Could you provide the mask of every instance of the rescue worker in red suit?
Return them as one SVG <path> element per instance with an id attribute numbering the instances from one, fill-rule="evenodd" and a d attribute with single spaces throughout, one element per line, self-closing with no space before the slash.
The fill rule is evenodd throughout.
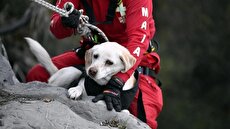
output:
<path id="1" fill-rule="evenodd" d="M 136 62 L 134 66 L 130 70 L 125 73 L 119 73 L 114 76 L 114 78 L 119 79 L 120 83 L 117 85 L 113 85 L 108 83 L 108 89 L 115 93 L 119 92 L 123 85 L 137 68 L 140 63 L 142 59 L 144 54 L 148 48 L 150 41 L 153 37 L 155 33 L 155 26 L 152 14 L 153 9 L 152 4 L 152 0 L 121 0 L 118 6 L 115 11 L 115 15 L 112 23 L 108 24 L 96 24 L 106 35 L 110 41 L 119 43 L 128 49 L 132 55 L 136 58 Z M 54 13 L 51 18 L 50 29 L 53 34 L 59 39 L 65 38 L 70 36 L 74 34 L 76 29 L 78 25 L 76 18 L 79 18 L 77 12 L 72 12 L 67 19 L 61 16 L 57 13 Z M 102 22 L 106 21 L 107 14 L 110 1 L 111 2 L 115 2 L 118 0 L 87 0 L 92 9 L 94 13 L 96 22 Z M 84 64 L 84 60 L 78 57 L 74 51 L 71 51 L 52 58 L 52 60 L 56 66 L 60 69 L 64 67 L 73 66 L 81 64 Z M 49 75 L 47 71 L 40 65 L 36 65 L 28 72 L 27 77 L 27 82 L 36 80 L 38 81 L 47 82 Z M 67 2 L 72 2 L 77 10 L 82 9 L 86 12 L 81 0 L 57 0 L 56 4 L 59 8 L 63 8 L 64 4 Z M 113 107 L 117 111 L 121 110 L 115 105 L 112 107 L 107 108 L 111 111 Z M 149 126 L 153 128 L 157 128 L 157 124 L 155 123 Z M 155 115 L 153 119 L 157 117 L 158 113 L 152 113 Z M 116 99 L 120 97 L 112 96 L 112 99 Z M 96 102 L 97 101 L 102 98 L 96 98 Z M 110 96 L 109 94 L 105 94 L 105 96 Z"/>

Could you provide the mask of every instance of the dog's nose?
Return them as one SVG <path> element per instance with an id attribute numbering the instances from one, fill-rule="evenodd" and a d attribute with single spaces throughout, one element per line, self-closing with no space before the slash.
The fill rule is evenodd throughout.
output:
<path id="1" fill-rule="evenodd" d="M 97 69 L 93 67 L 89 69 L 89 75 L 93 77 L 95 77 L 97 73 Z"/>

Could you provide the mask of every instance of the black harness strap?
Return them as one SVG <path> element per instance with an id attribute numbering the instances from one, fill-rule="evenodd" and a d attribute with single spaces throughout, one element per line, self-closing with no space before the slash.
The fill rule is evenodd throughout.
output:
<path id="1" fill-rule="evenodd" d="M 109 25 L 110 23 L 108 22 L 111 22 L 112 24 L 115 14 L 116 8 L 118 5 L 118 0 L 110 0 L 109 7 L 108 8 L 108 12 L 106 17 L 106 21 Z"/>
<path id="2" fill-rule="evenodd" d="M 96 17 L 95 19 L 94 13 L 92 7 L 90 7 L 90 6 L 87 1 L 88 0 L 81 0 L 81 2 L 83 5 L 85 9 L 86 13 L 89 18 L 89 22 L 92 24 L 94 24 L 96 21 Z M 93 0 L 91 0 L 91 1 L 92 1 Z"/>
<path id="3" fill-rule="evenodd" d="M 87 1 L 88 0 L 81 0 L 82 3 L 85 9 L 86 13 L 89 17 L 89 21 L 90 23 L 95 25 L 98 24 L 111 24 L 113 21 L 115 15 L 115 11 L 117 7 L 120 0 L 110 0 L 110 1 L 107 13 L 106 20 L 107 21 L 101 22 L 97 22 L 92 8 Z"/>
<path id="4" fill-rule="evenodd" d="M 146 120 L 146 116 L 144 107 L 142 99 L 142 92 L 140 89 L 139 92 L 137 104 L 137 119 L 138 117 L 141 121 L 146 122 L 148 122 Z"/>
<path id="5" fill-rule="evenodd" d="M 146 122 L 146 116 L 144 107 L 142 99 L 142 92 L 139 87 L 139 90 L 139 91 L 137 103 L 137 119 L 138 117 L 141 121 Z M 138 77 L 139 76 L 139 74 L 143 74 L 144 71 L 142 67 L 138 67 L 136 70 L 138 73 Z M 138 78 L 135 85 L 138 85 L 139 86 L 140 78 L 139 77 Z"/>

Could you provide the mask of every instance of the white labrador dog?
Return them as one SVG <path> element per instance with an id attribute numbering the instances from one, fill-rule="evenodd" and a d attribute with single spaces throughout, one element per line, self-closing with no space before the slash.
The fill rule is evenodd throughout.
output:
<path id="1" fill-rule="evenodd" d="M 136 60 L 130 53 L 126 48 L 114 42 L 106 42 L 101 44 L 97 45 L 86 51 L 85 58 L 85 66 L 86 74 L 96 82 L 100 85 L 106 85 L 113 75 L 119 72 L 126 72 L 135 64 Z M 27 37 L 25 38 L 28 43 L 32 53 L 34 54 L 37 59 L 44 67 L 49 73 L 51 77 L 49 78 L 48 83 L 53 86 L 58 86 L 67 88 L 70 84 L 72 82 L 80 77 L 83 72 L 73 66 L 63 68 L 59 70 L 52 62 L 50 57 L 46 50 L 36 41 Z M 77 99 L 81 96 L 88 95 L 85 91 L 85 85 L 84 87 L 85 78 L 81 78 L 77 86 L 68 89 L 68 93 L 69 97 L 73 99 Z M 136 80 L 132 75 L 129 80 L 124 84 L 123 90 L 127 90 L 132 89 L 134 85 Z"/>

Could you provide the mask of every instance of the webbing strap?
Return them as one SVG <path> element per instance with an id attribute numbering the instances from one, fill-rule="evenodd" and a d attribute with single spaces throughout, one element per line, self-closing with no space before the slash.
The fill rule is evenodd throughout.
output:
<path id="1" fill-rule="evenodd" d="M 105 22 L 112 22 L 114 18 L 116 9 L 117 5 L 118 6 L 117 2 L 118 4 L 118 0 L 110 0 L 109 7 L 108 8 L 108 12 L 106 18 L 107 21 Z"/>
<path id="2" fill-rule="evenodd" d="M 89 23 L 93 24 L 94 23 L 96 22 L 95 16 L 94 15 L 93 10 L 88 3 L 87 0 L 81 0 L 82 3 L 85 9 L 86 13 L 89 18 Z M 93 0 L 91 0 L 91 1 L 92 1 Z"/>
<path id="3" fill-rule="evenodd" d="M 137 104 L 137 119 L 138 117 L 141 121 L 146 122 L 147 122 L 146 117 L 145 111 L 142 99 L 142 93 L 140 89 L 139 88 L 139 92 Z"/>
<path id="4" fill-rule="evenodd" d="M 81 0 L 82 3 L 85 9 L 86 13 L 89 17 L 89 21 L 90 23 L 95 25 L 98 24 L 111 24 L 113 21 L 115 15 L 115 11 L 117 7 L 120 0 L 110 0 L 110 1 L 107 13 L 106 20 L 107 21 L 101 22 L 97 22 L 92 8 L 87 1 L 88 0 Z"/>

